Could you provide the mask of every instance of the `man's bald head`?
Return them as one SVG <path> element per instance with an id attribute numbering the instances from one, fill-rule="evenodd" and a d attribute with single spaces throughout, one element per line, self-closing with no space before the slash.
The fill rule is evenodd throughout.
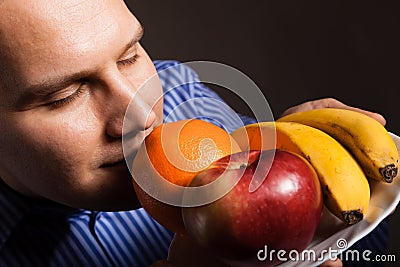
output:
<path id="1" fill-rule="evenodd" d="M 100 52 L 95 49 L 98 44 L 116 41 L 114 33 L 120 31 L 121 23 L 132 26 L 132 31 L 139 28 L 131 23 L 136 21 L 122 0 L 56 0 L 52 1 L 42 0 L 31 1 L 27 0 L 1 0 L 0 31 L 0 94 L 7 90 L 10 98 L 15 88 L 24 87 L 30 84 L 41 83 L 46 75 L 59 76 L 64 76 L 68 67 L 76 67 L 79 58 L 87 56 L 93 61 Z M 117 23 L 122 14 L 130 14 L 131 21 Z M 13 98 L 6 100 L 3 96 L 0 100 L 0 106 L 4 105 L 3 101 L 12 102 Z M 130 31 L 122 34 L 132 34 Z M 86 66 L 80 66 L 81 70 Z"/>

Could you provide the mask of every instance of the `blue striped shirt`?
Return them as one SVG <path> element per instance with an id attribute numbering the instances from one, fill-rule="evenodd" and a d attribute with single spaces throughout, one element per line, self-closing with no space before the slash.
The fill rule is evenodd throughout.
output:
<path id="1" fill-rule="evenodd" d="M 116 212 L 101 212 L 69 208 L 63 205 L 48 201 L 27 198 L 15 192 L 0 181 L 0 267 L 28 266 L 87 267 L 97 266 L 124 267 L 130 266 L 135 267 L 148 266 L 157 260 L 166 258 L 173 233 L 163 227 L 153 220 L 144 209 Z M 212 122 L 230 132 L 244 124 L 251 123 L 255 120 L 237 114 L 225 104 L 218 95 L 199 82 L 196 73 L 192 70 L 174 61 L 154 61 L 165 93 L 164 100 L 164 122 L 193 118 L 197 118 Z M 375 235 L 379 238 L 367 236 L 364 240 L 371 251 L 371 246 L 380 248 L 386 241 L 386 225 Z"/>

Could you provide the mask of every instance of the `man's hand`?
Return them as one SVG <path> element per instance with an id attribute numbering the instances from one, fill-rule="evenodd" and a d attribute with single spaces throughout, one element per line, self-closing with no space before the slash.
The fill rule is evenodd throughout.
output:
<path id="1" fill-rule="evenodd" d="M 321 267 L 342 267 L 343 265 L 342 261 L 338 258 L 335 260 L 328 260 L 323 263 L 320 265 L 318 266 Z"/>
<path id="2" fill-rule="evenodd" d="M 214 267 L 229 267 L 219 260 L 211 253 L 204 248 L 197 244 L 193 239 L 186 235 L 175 235 L 175 236 L 170 247 L 168 258 L 174 265 L 174 267 L 182 267 L 186 266 L 199 267 L 203 266 Z"/>
<path id="3" fill-rule="evenodd" d="M 350 106 L 347 105 L 335 99 L 331 98 L 326 98 L 322 99 L 306 102 L 296 106 L 290 108 L 283 112 L 281 116 L 287 115 L 293 113 L 315 109 L 326 108 L 339 108 L 343 109 L 352 110 L 365 114 L 375 119 L 383 125 L 385 125 L 386 121 L 384 117 L 380 114 L 373 112 Z"/>

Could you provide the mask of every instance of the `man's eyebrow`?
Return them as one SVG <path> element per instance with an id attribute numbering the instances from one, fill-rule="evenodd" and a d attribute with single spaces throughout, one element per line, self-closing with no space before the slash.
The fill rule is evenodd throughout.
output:
<path id="1" fill-rule="evenodd" d="M 21 88 L 23 92 L 19 97 L 17 101 L 14 106 L 18 109 L 22 108 L 30 104 L 33 100 L 43 98 L 52 94 L 62 89 L 67 87 L 75 82 L 84 78 L 89 74 L 87 71 L 81 71 L 68 76 L 57 77 L 51 78 L 47 80 L 42 81 L 36 84 Z"/>
<path id="2" fill-rule="evenodd" d="M 122 52 L 124 53 L 134 46 L 135 44 L 141 40 L 144 34 L 144 27 L 141 25 L 140 24 L 138 31 L 131 40 L 125 47 L 124 51 Z"/>

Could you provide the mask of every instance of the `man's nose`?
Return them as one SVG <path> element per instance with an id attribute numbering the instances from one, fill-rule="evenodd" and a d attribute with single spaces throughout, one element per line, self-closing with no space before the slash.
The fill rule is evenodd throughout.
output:
<path id="1" fill-rule="evenodd" d="M 108 136 L 115 138 L 120 138 L 124 134 L 137 132 L 146 130 L 152 126 L 156 119 L 156 115 L 153 109 L 152 103 L 147 103 L 143 95 L 143 91 L 141 87 L 146 85 L 137 86 L 133 85 L 128 79 L 122 75 L 109 82 L 109 92 L 108 99 L 105 104 L 109 106 L 105 109 L 108 111 L 106 126 L 106 132 Z"/>

